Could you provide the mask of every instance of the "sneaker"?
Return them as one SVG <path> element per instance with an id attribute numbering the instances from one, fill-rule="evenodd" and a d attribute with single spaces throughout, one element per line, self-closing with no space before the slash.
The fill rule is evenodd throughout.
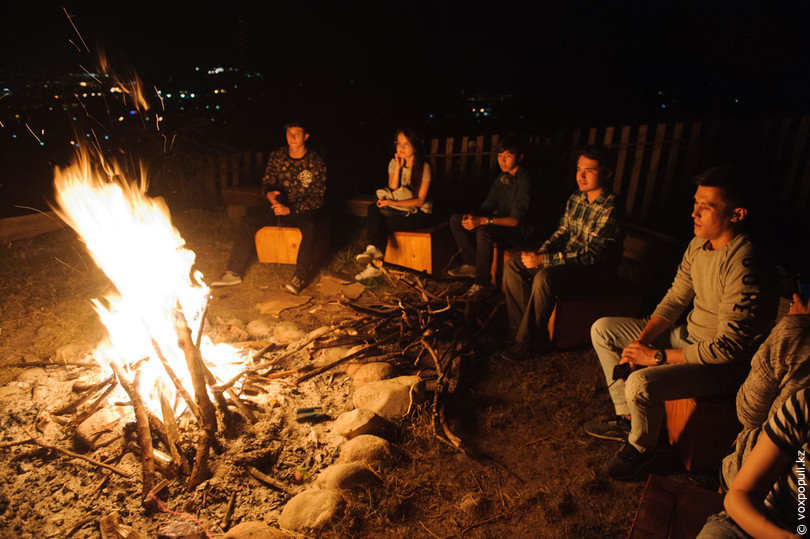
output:
<path id="1" fill-rule="evenodd" d="M 305 283 L 303 279 L 295 275 L 291 278 L 291 281 L 284 285 L 284 289 L 290 293 L 295 295 L 299 293 L 304 287 Z"/>
<path id="2" fill-rule="evenodd" d="M 223 287 L 237 285 L 242 283 L 242 279 L 239 275 L 232 271 L 228 270 L 221 276 L 219 281 L 217 281 L 210 283 L 210 287 Z"/>
<path id="3" fill-rule="evenodd" d="M 475 266 L 467 264 L 462 264 L 462 265 L 449 269 L 447 273 L 453 277 L 475 277 L 476 270 Z"/>
<path id="4" fill-rule="evenodd" d="M 481 299 L 491 291 L 491 287 L 487 285 L 482 285 L 473 283 L 468 289 L 460 298 L 467 301 L 476 301 Z"/>
<path id="5" fill-rule="evenodd" d="M 622 442 L 626 440 L 629 434 L 631 427 L 631 421 L 620 415 L 616 415 L 608 419 L 594 419 L 588 422 L 584 426 L 584 431 L 588 434 L 594 437 Z"/>
<path id="6" fill-rule="evenodd" d="M 384 253 L 378 249 L 373 245 L 368 245 L 365 252 L 359 254 L 355 257 L 356 261 L 362 264 L 370 264 L 374 260 L 380 260 L 384 258 Z"/>
<path id="7" fill-rule="evenodd" d="M 618 480 L 629 480 L 638 476 L 647 466 L 653 459 L 655 455 L 655 451 L 652 447 L 641 453 L 629 443 L 625 443 L 623 447 L 609 460 L 605 468 L 607 475 L 612 478 Z"/>
<path id="8" fill-rule="evenodd" d="M 500 355 L 502 359 L 509 361 L 520 361 L 526 359 L 530 356 L 532 351 L 530 344 L 517 342 L 510 346 L 506 349 L 502 351 Z"/>
<path id="9" fill-rule="evenodd" d="M 377 277 L 383 275 L 383 271 L 371 264 L 368 264 L 366 268 L 361 272 L 355 275 L 355 280 L 360 281 Z"/>

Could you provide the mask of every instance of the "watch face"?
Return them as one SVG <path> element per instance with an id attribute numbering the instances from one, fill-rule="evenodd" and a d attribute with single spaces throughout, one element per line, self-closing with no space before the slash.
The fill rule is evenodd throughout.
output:
<path id="1" fill-rule="evenodd" d="M 660 365 L 664 363 L 665 361 L 665 355 L 663 351 L 664 350 L 657 350 L 655 354 L 654 359 L 656 363 L 656 364 Z"/>

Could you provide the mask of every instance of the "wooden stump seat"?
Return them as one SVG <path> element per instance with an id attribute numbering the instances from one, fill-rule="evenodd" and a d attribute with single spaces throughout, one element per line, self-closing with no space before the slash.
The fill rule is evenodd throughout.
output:
<path id="1" fill-rule="evenodd" d="M 691 471 L 713 471 L 718 469 L 724 456 L 728 454 L 737 435 L 742 428 L 736 416 L 736 397 L 732 394 L 726 395 L 682 399 L 665 402 L 666 419 L 669 441 L 686 468 Z"/>
<path id="2" fill-rule="evenodd" d="M 693 485 L 654 475 L 650 475 L 647 481 L 628 536 L 629 539 L 691 539 L 697 536 L 709 516 L 723 510 L 723 495 Z"/>
<path id="3" fill-rule="evenodd" d="M 424 229 L 395 232 L 389 235 L 384 260 L 386 262 L 429 273 L 436 273 L 441 271 L 449 262 L 455 250 L 455 243 L 450 232 L 448 223 L 442 223 Z"/>
<path id="4" fill-rule="evenodd" d="M 266 226 L 257 231 L 255 238 L 256 248 L 259 262 L 265 263 L 295 264 L 298 250 L 301 240 L 301 233 L 299 229 L 294 227 Z"/>

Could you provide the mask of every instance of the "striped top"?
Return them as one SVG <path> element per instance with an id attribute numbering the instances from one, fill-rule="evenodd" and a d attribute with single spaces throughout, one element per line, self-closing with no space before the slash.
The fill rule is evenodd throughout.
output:
<path id="1" fill-rule="evenodd" d="M 806 497 L 807 480 L 805 456 L 810 450 L 810 408 L 807 401 L 808 390 L 804 389 L 799 391 L 787 400 L 765 426 L 765 431 L 774 444 L 791 457 L 791 465 L 775 484 L 765 500 L 765 506 L 770 516 L 779 526 L 792 531 L 801 523 L 807 525 L 810 518 L 806 512 L 800 512 L 806 518 L 799 522 L 800 509 L 804 509 L 806 502 L 799 505 L 798 498 L 801 480 L 801 491 Z"/>

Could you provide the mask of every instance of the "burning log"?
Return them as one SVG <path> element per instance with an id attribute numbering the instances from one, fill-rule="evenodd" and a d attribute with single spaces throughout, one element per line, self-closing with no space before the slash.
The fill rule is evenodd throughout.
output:
<path id="1" fill-rule="evenodd" d="M 77 398 L 52 412 L 53 415 L 60 415 L 69 413 L 75 410 L 82 404 L 94 396 L 96 392 L 108 385 L 114 384 L 114 377 L 111 376 L 89 387 L 84 390 L 85 394 Z"/>
<path id="2" fill-rule="evenodd" d="M 119 382 L 130 398 L 135 414 L 138 438 L 141 448 L 140 452 L 142 471 L 142 504 L 147 508 L 148 496 L 154 486 L 155 470 L 155 464 L 149 420 L 138 390 L 141 372 L 137 370 L 132 384 L 127 380 L 116 364 L 112 363 L 111 365 Z"/>
<path id="3" fill-rule="evenodd" d="M 177 376 L 166 358 L 163 354 L 157 342 L 152 338 L 152 344 L 155 351 L 169 378 L 172 382 L 177 392 L 184 400 L 192 413 L 200 424 L 203 424 L 201 411 L 186 389 L 185 389 L 180 380 Z"/>
<path id="4" fill-rule="evenodd" d="M 217 429 L 216 413 L 208 395 L 203 362 L 199 349 L 194 345 L 190 330 L 182 313 L 178 311 L 175 327 L 186 361 L 195 394 L 195 398 L 201 415 L 203 428 L 215 433 Z"/>
<path id="5" fill-rule="evenodd" d="M 164 393 L 159 390 L 159 399 L 164 420 L 166 434 L 168 441 L 167 445 L 174 461 L 178 465 L 185 475 L 189 475 L 191 470 L 187 460 L 183 454 L 179 452 L 178 448 L 180 436 L 175 417 L 174 412 L 169 403 Z"/>

